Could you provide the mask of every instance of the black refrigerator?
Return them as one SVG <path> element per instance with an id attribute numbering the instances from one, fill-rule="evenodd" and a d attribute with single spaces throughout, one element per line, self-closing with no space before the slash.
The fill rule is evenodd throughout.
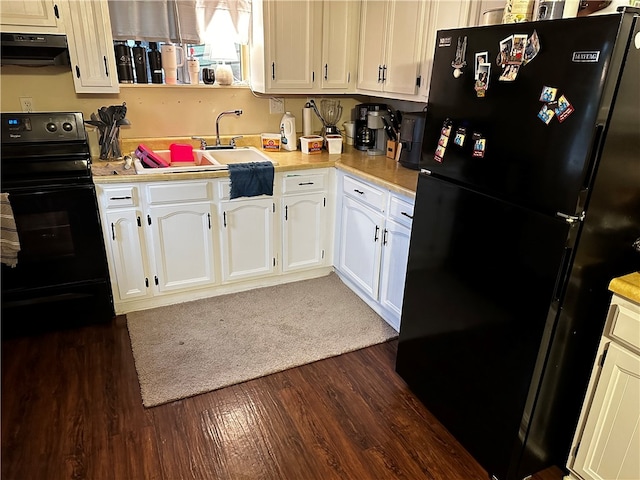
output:
<path id="1" fill-rule="evenodd" d="M 640 270 L 640 256 L 633 244 L 640 235 L 640 38 L 637 8 L 609 15 L 438 31 L 423 141 L 395 370 L 428 408 L 495 479 L 521 479 L 554 464 L 565 467 L 611 296 L 607 286 L 612 278 Z"/>

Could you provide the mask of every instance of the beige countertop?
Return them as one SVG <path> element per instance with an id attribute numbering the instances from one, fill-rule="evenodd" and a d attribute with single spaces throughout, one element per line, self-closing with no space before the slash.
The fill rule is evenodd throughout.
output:
<path id="1" fill-rule="evenodd" d="M 637 303 L 640 303 L 640 272 L 634 272 L 623 276 L 615 278 L 609 283 L 609 290 L 616 294 L 626 298 Z"/>
<path id="2" fill-rule="evenodd" d="M 309 169 L 333 167 L 355 174 L 373 183 L 414 199 L 417 182 L 418 171 L 405 168 L 395 161 L 384 156 L 371 156 L 348 145 L 343 145 L 343 153 L 329 155 L 324 149 L 321 154 L 311 155 L 303 154 L 300 150 L 292 151 L 264 152 L 276 162 L 275 171 L 280 172 Z M 134 168 L 125 169 L 123 160 L 107 161 L 94 159 L 92 166 L 94 184 L 110 184 L 114 183 L 183 180 L 228 177 L 228 171 L 164 173 L 137 175 Z M 189 143 L 199 149 L 199 141 L 188 138 L 172 138 L 170 139 L 122 139 L 122 150 L 125 154 L 134 151 L 138 144 L 143 143 L 153 150 L 167 149 L 170 143 Z M 260 146 L 260 136 L 252 136 L 238 140 L 238 146 Z M 214 139 L 207 138 L 207 143 L 214 144 Z M 223 143 L 228 143 L 228 139 L 223 139 Z"/>

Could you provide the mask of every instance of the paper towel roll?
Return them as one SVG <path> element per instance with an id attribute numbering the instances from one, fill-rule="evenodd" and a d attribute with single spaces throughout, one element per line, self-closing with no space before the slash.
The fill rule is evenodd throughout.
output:
<path id="1" fill-rule="evenodd" d="M 303 136 L 308 136 L 312 135 L 312 125 L 311 127 L 312 119 L 312 110 L 311 106 L 308 102 L 303 109 L 302 124 L 303 132 Z"/>

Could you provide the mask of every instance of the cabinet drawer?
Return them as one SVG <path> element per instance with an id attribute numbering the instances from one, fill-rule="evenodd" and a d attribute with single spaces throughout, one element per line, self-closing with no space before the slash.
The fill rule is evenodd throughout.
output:
<path id="1" fill-rule="evenodd" d="M 169 182 L 165 182 L 161 184 L 151 185 L 147 186 L 147 196 L 149 204 L 170 203 L 193 201 L 206 201 L 211 199 L 211 195 L 209 186 L 209 182 L 177 183 Z"/>
<path id="2" fill-rule="evenodd" d="M 326 182 L 324 174 L 303 174 L 299 175 L 295 174 L 289 174 L 284 176 L 282 186 L 282 194 L 324 191 Z"/>
<path id="3" fill-rule="evenodd" d="M 379 211 L 384 211 L 386 200 L 386 192 L 351 177 L 344 176 L 343 181 L 343 190 L 344 194 L 357 199 L 362 202 Z"/>
<path id="4" fill-rule="evenodd" d="M 610 336 L 614 339 L 620 340 L 640 351 L 640 305 L 635 304 L 615 295 L 614 294 L 610 308 L 610 315 L 612 315 L 611 324 L 611 331 Z"/>
<path id="5" fill-rule="evenodd" d="M 388 217 L 406 226 L 411 227 L 413 216 L 414 204 L 393 195 L 390 197 Z"/>
<path id="6" fill-rule="evenodd" d="M 103 189 L 101 196 L 103 206 L 107 208 L 116 208 L 136 206 L 138 205 L 138 191 L 136 186 L 123 186 L 121 187 L 111 187 Z"/>

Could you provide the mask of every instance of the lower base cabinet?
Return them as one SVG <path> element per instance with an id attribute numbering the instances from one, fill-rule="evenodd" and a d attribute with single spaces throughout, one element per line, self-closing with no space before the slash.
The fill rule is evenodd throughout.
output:
<path id="1" fill-rule="evenodd" d="M 619 480 L 640 478 L 640 304 L 614 294 L 607 321 L 576 433 L 567 467 L 571 470 L 568 479 L 593 480 Z"/>
<path id="2" fill-rule="evenodd" d="M 290 281 L 307 279 L 330 273 L 332 266 L 332 251 L 328 241 L 332 236 L 334 215 L 330 214 L 333 176 L 329 168 L 276 174 L 273 196 L 243 197 L 230 200 L 230 180 L 226 178 L 201 180 L 107 184 L 97 184 L 97 191 L 115 307 L 117 314 L 275 284 Z"/>
<path id="3" fill-rule="evenodd" d="M 343 279 L 378 313 L 395 329 L 399 332 L 413 210 L 413 200 L 341 172 L 338 181 L 338 193 L 341 205 L 339 226 L 336 268 Z"/>
<path id="4" fill-rule="evenodd" d="M 276 259 L 274 253 L 274 226 L 275 204 L 273 198 L 268 198 L 224 201 L 220 203 L 220 216 L 222 224 L 220 231 L 222 267 L 222 282 L 228 282 L 268 275 L 274 273 L 276 265 Z"/>

